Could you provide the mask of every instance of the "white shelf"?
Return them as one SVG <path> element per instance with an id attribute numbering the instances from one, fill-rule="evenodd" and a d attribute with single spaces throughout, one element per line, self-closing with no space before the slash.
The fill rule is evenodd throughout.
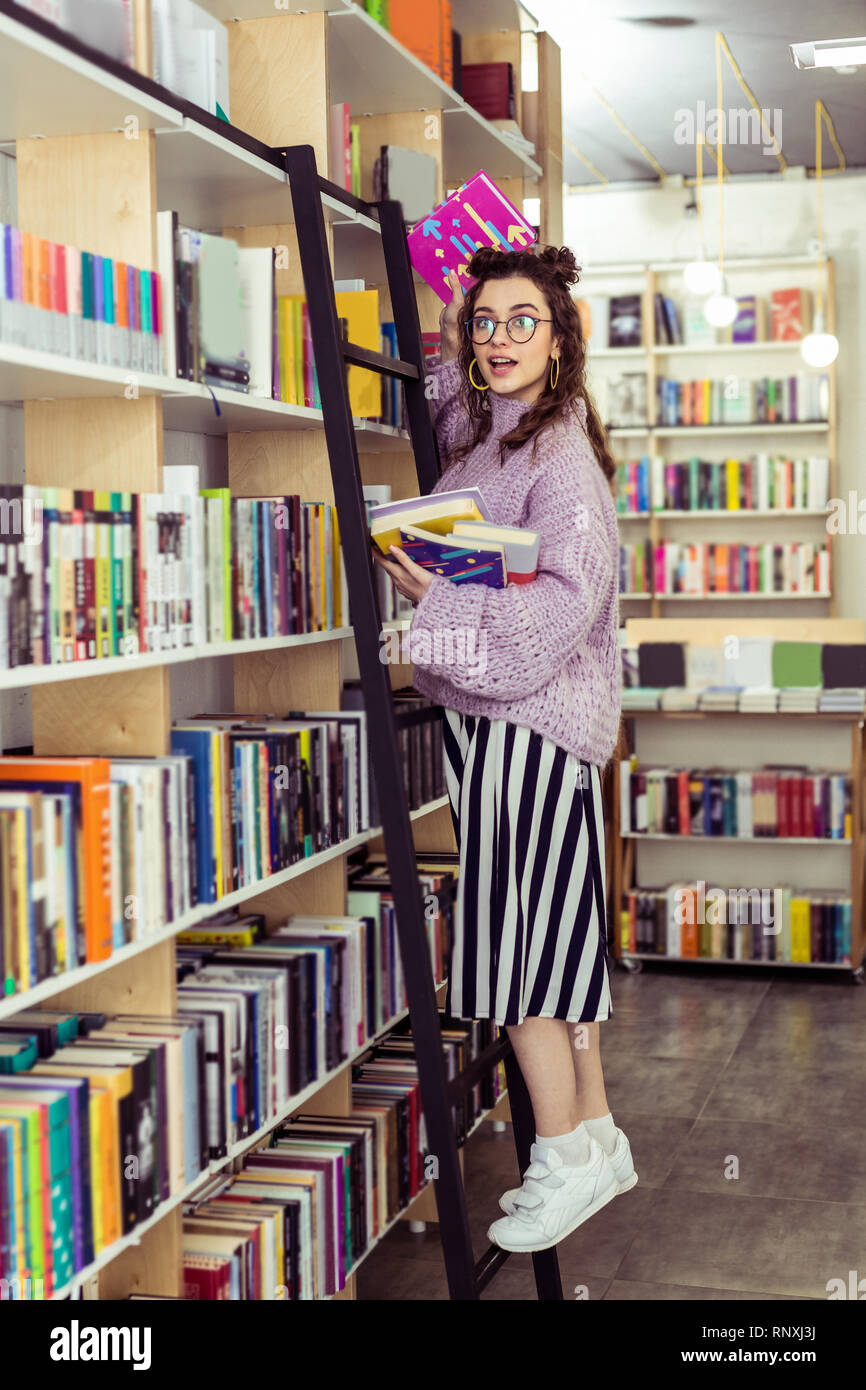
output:
<path id="1" fill-rule="evenodd" d="M 15 403 L 28 400 L 95 398 L 123 395 L 133 382 L 140 395 L 163 395 L 163 422 L 167 429 L 219 435 L 235 432 L 282 429 L 318 429 L 323 427 L 323 411 L 219 388 L 212 391 L 205 385 L 177 378 L 133 372 L 131 368 L 118 368 L 21 347 L 0 341 L 0 403 Z M 379 422 L 355 417 L 354 421 L 359 445 L 372 452 L 411 447 L 408 432 Z M 215 413 L 214 398 L 219 402 L 220 414 Z"/>
<path id="2" fill-rule="evenodd" d="M 695 602 L 716 601 L 756 601 L 783 600 L 799 602 L 805 600 L 829 600 L 833 595 L 829 592 L 775 593 L 732 593 L 690 594 L 670 594 L 658 593 L 654 596 L 663 602 L 676 601 L 691 601 Z"/>
<path id="3" fill-rule="evenodd" d="M 140 940 L 116 949 L 108 959 L 84 965 L 42 981 L 26 991 L 0 998 L 0 1019 L 30 1008 L 60 992 L 78 985 L 175 937 L 180 933 L 217 914 L 242 904 L 348 853 L 383 834 L 382 826 L 376 826 L 299 861 L 278 873 L 256 881 L 220 898 L 216 902 L 198 904 L 180 918 Z M 410 819 L 417 820 L 449 803 L 446 794 L 410 812 Z"/>
<path id="4" fill-rule="evenodd" d="M 233 141 L 188 118 L 183 118 L 180 124 L 157 130 L 156 152 L 158 208 L 176 211 L 181 224 L 212 232 L 239 225 L 259 226 L 292 222 L 294 218 L 291 193 L 286 173 L 254 155 Z"/>
<path id="5" fill-rule="evenodd" d="M 657 841 L 678 841 L 686 843 L 715 844 L 747 844 L 764 846 L 771 845 L 775 847 L 779 846 L 826 845 L 843 847 L 850 846 L 852 842 L 850 838 L 835 839 L 818 837 L 740 836 L 720 835 L 716 836 L 675 834 L 656 832 L 621 832 L 621 839 Z"/>
<path id="6" fill-rule="evenodd" d="M 801 342 L 797 341 L 772 341 L 752 343 L 723 343 L 700 345 L 677 344 L 673 345 L 655 345 L 652 350 L 654 356 L 682 356 L 724 354 L 747 354 L 761 352 L 800 352 Z"/>
<path id="7" fill-rule="evenodd" d="M 626 601 L 651 600 L 654 596 L 650 593 L 620 593 L 619 596 L 620 601 Z"/>
<path id="8" fill-rule="evenodd" d="M 650 426 L 644 426 L 640 427 L 634 426 L 612 426 L 606 431 L 610 435 L 622 438 L 637 437 L 645 437 L 651 434 Z"/>
<path id="9" fill-rule="evenodd" d="M 749 960 L 725 958 L 710 958 L 702 956 L 690 957 L 678 957 L 660 953 L 622 951 L 619 958 L 665 962 L 674 962 L 701 965 L 726 965 L 770 968 L 803 969 L 846 970 L 850 971 L 854 968 L 851 963 L 819 962 L 798 962 L 774 960 Z"/>
<path id="10" fill-rule="evenodd" d="M 619 519 L 627 519 L 652 515 L 665 519 L 704 521 L 754 519 L 781 519 L 794 520 L 800 518 L 814 519 L 819 518 L 826 519 L 829 513 L 827 509 L 781 509 L 755 510 L 743 508 L 731 510 L 659 510 L 654 513 L 627 514 Z"/>
<path id="11" fill-rule="evenodd" d="M 793 434 L 826 433 L 829 427 L 827 420 L 814 422 L 722 424 L 714 424 L 699 426 L 654 426 L 651 431 L 654 435 L 677 436 L 714 435 Z"/>
<path id="12" fill-rule="evenodd" d="M 182 119 L 178 111 L 105 72 L 102 68 L 69 52 L 63 45 L 42 37 L 24 24 L 0 14 L 0 143 L 42 136 L 66 136 L 72 132 L 105 133 L 126 129 L 130 116 L 136 119 L 141 129 L 180 126 Z"/>
<path id="13" fill-rule="evenodd" d="M 44 665 L 24 665 L 0 671 L 0 691 L 25 688 L 98 676 L 107 676 L 155 667 L 187 663 L 192 661 L 304 646 L 331 640 L 340 640 L 354 635 L 351 626 L 318 632 L 208 644 L 158 652 L 149 652 L 129 657 L 118 657 Z"/>
<path id="14" fill-rule="evenodd" d="M 516 151 L 496 129 L 356 4 L 348 3 L 344 9 L 331 10 L 328 26 L 329 82 L 332 102 L 349 102 L 354 116 L 424 110 L 443 110 L 443 157 L 445 183 L 460 182 L 482 166 L 492 177 L 541 176 L 542 170 L 535 160 Z M 387 72 L 387 85 L 382 80 L 382 74 Z"/>

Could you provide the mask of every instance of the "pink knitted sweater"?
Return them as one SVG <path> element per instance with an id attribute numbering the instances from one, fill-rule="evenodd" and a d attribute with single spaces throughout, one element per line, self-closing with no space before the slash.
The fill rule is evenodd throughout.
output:
<path id="1" fill-rule="evenodd" d="M 541 534 L 537 579 L 497 591 L 480 584 L 460 585 L 436 575 L 416 607 L 408 634 L 415 688 L 446 708 L 530 727 L 586 762 L 603 767 L 614 751 L 620 715 L 620 666 L 618 646 L 618 536 L 613 498 L 584 429 L 586 410 L 583 401 L 577 401 L 577 414 L 555 421 L 539 442 L 534 463 L 530 463 L 533 441 L 506 452 L 500 467 L 498 440 L 515 426 L 530 406 L 490 392 L 492 427 L 488 437 L 463 460 L 446 467 L 432 492 L 477 485 L 495 522 L 533 528 Z M 435 381 L 434 423 L 442 454 L 468 431 L 468 417 L 459 395 L 464 373 L 456 360 L 443 364 L 434 358 L 428 368 Z"/>

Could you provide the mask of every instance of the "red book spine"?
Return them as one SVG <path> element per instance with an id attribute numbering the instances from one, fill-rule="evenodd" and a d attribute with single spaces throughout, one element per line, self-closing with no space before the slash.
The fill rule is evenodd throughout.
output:
<path id="1" fill-rule="evenodd" d="M 790 794 L 791 790 L 791 780 L 784 776 L 776 776 L 776 786 L 777 809 L 776 822 L 776 835 L 781 838 L 788 838 L 791 834 Z"/>
<path id="2" fill-rule="evenodd" d="M 797 839 L 808 833 L 803 829 L 802 810 L 802 778 L 794 777 L 789 780 L 789 808 L 791 835 Z"/>
<path id="3" fill-rule="evenodd" d="M 801 816 L 802 834 L 807 837 L 814 837 L 816 833 L 814 823 L 814 780 L 811 776 L 800 779 L 801 793 Z"/>
<path id="4" fill-rule="evenodd" d="M 677 773 L 678 799 L 679 833 L 685 835 L 691 835 L 689 787 L 689 776 L 687 771 L 682 770 Z"/>

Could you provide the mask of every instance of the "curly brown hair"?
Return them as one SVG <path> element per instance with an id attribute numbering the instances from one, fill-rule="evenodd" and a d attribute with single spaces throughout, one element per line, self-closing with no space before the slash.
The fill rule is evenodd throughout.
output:
<path id="1" fill-rule="evenodd" d="M 552 335 L 560 339 L 560 368 L 555 388 L 548 385 L 512 431 L 502 437 L 500 444 L 500 461 L 504 463 L 504 450 L 518 448 L 535 435 L 531 459 L 535 457 L 541 430 L 558 418 L 576 409 L 576 400 L 583 399 L 586 409 L 586 432 L 603 472 L 613 486 L 617 471 L 601 421 L 586 384 L 586 348 L 578 311 L 569 287 L 578 281 L 580 269 L 570 248 L 550 246 L 506 253 L 490 246 L 476 250 L 466 269 L 477 281 L 466 294 L 458 316 L 461 338 L 458 356 L 464 375 L 462 398 L 473 427 L 468 438 L 450 447 L 447 463 L 462 459 L 487 437 L 491 428 L 491 409 L 487 392 L 472 389 L 468 374 L 475 355 L 472 343 L 463 327 L 472 314 L 485 281 L 523 275 L 542 291 L 550 305 Z"/>

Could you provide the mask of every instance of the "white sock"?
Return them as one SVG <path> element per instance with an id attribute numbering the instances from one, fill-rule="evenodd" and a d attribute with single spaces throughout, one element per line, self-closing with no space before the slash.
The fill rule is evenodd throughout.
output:
<path id="1" fill-rule="evenodd" d="M 583 1122 L 589 1134 L 599 1142 L 608 1154 L 612 1153 L 616 1147 L 617 1137 L 617 1128 L 609 1111 L 605 1116 L 589 1119 Z"/>
<path id="2" fill-rule="evenodd" d="M 540 1146 L 555 1150 L 564 1164 L 571 1166 L 585 1165 L 589 1161 L 591 1152 L 589 1135 L 582 1121 L 571 1133 L 550 1137 L 536 1135 L 536 1143 Z"/>

